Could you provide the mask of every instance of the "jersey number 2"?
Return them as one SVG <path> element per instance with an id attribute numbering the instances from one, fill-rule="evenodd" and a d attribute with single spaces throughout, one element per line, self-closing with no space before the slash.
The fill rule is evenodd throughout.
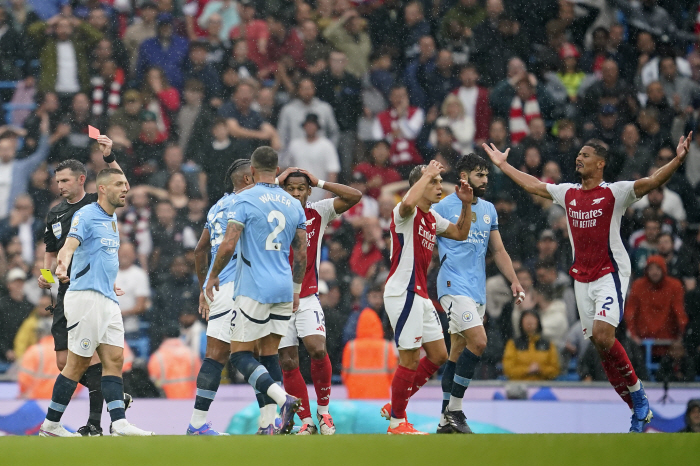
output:
<path id="1" fill-rule="evenodd" d="M 280 251 L 282 244 L 274 241 L 279 234 L 283 231 L 286 225 L 286 219 L 282 212 L 275 210 L 270 212 L 267 219 L 270 224 L 273 220 L 277 220 L 277 225 L 271 233 L 267 237 L 265 245 L 266 250 Z"/>

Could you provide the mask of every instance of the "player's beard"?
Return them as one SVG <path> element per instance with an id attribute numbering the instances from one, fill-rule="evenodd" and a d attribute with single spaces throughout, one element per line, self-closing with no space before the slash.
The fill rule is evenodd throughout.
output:
<path id="1" fill-rule="evenodd" d="M 124 207 L 126 202 L 120 198 L 121 194 L 122 193 L 116 193 L 108 197 L 108 200 L 111 205 L 116 208 L 123 207 Z"/>
<path id="2" fill-rule="evenodd" d="M 483 198 L 485 195 L 487 187 L 487 185 L 484 185 L 480 187 L 474 186 L 473 184 L 469 183 L 469 184 L 473 190 L 474 196 L 478 198 Z"/>

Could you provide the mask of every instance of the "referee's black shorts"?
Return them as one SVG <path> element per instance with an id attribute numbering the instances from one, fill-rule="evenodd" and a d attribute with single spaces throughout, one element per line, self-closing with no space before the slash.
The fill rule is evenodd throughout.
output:
<path id="1" fill-rule="evenodd" d="M 55 352 L 68 350 L 68 338 L 67 321 L 64 314 L 64 300 L 65 292 L 59 292 L 53 314 L 53 322 L 51 330 L 54 340 Z"/>

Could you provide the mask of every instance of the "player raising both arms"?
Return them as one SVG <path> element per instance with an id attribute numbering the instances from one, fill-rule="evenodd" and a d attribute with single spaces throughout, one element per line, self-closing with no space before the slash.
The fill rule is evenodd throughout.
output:
<path id="1" fill-rule="evenodd" d="M 207 343 L 205 357 L 198 375 L 195 404 L 190 424 L 186 432 L 187 435 L 224 435 L 211 428 L 211 423 L 206 422 L 207 413 L 219 387 L 223 368 L 230 355 L 231 329 L 231 313 L 234 307 L 234 277 L 236 273 L 238 247 L 219 276 L 219 289 L 212 302 L 207 301 L 204 292 L 208 270 L 210 271 L 227 228 L 230 209 L 235 203 L 236 196 L 235 192 L 253 183 L 249 159 L 240 159 L 233 162 L 226 173 L 225 182 L 232 182 L 233 193 L 226 193 L 208 212 L 206 224 L 195 250 L 195 267 L 200 287 L 199 312 L 207 321 Z M 211 251 L 212 262 L 207 266 L 208 258 Z"/>
<path id="2" fill-rule="evenodd" d="M 510 283 L 517 305 L 523 300 L 525 295 L 514 271 L 510 257 L 504 248 L 498 228 L 497 213 L 493 204 L 482 199 L 486 192 L 489 164 L 481 157 L 473 153 L 461 157 L 457 163 L 456 168 L 461 180 L 467 181 L 474 191 L 469 238 L 465 241 L 456 241 L 443 237 L 437 239 L 441 266 L 437 279 L 438 295 L 442 306 L 449 316 L 449 332 L 451 336 L 451 349 L 442 378 L 443 396 L 442 414 L 437 433 L 471 433 L 462 409 L 462 400 L 487 344 L 487 338 L 483 323 L 486 299 L 486 282 L 485 259 L 487 247 L 491 250 L 496 265 Z M 433 209 L 445 219 L 458 218 L 463 204 L 456 194 L 451 194 L 437 204 Z"/>
<path id="3" fill-rule="evenodd" d="M 254 151 L 251 158 L 251 171 L 255 186 L 240 193 L 227 214 L 228 226 L 213 263 L 205 290 L 208 300 L 214 300 L 214 288 L 219 292 L 219 276 L 231 259 L 240 238 L 240 246 L 235 284 L 235 304 L 231 319 L 231 363 L 265 400 L 261 413 L 259 434 L 275 434 L 276 405 L 280 407 L 281 426 L 278 432 L 287 434 L 293 425 L 293 418 L 300 405 L 300 400 L 287 394 L 276 382 L 283 382 L 278 355 L 279 341 L 286 334 L 289 321 L 299 304 L 299 295 L 306 267 L 306 216 L 300 203 L 273 182 L 279 171 L 277 154 L 271 147 L 263 146 Z M 290 245 L 294 253 L 294 263 L 291 269 L 289 263 Z M 254 358 L 253 353 L 259 343 L 260 363 Z"/>
<path id="4" fill-rule="evenodd" d="M 335 434 L 335 427 L 328 409 L 330 399 L 332 368 L 326 349 L 326 335 L 324 314 L 318 298 L 318 269 L 320 262 L 321 239 L 329 222 L 333 220 L 359 202 L 362 196 L 360 191 L 341 184 L 321 181 L 307 171 L 292 166 L 279 176 L 278 181 L 291 196 L 300 201 L 301 205 L 305 207 L 307 244 L 307 265 L 300 295 L 299 308 L 292 316 L 286 334 L 281 341 L 279 351 L 285 389 L 292 395 L 302 400 L 298 414 L 303 424 L 297 435 L 310 435 L 318 432 L 310 413 L 309 400 L 306 384 L 299 369 L 298 345 L 300 337 L 311 358 L 311 375 L 317 397 L 317 418 L 322 436 Z M 326 190 L 338 196 L 312 203 L 307 203 L 313 187 Z"/>
<path id="5" fill-rule="evenodd" d="M 94 352 L 98 352 L 103 368 L 101 383 L 102 393 L 112 420 L 112 433 L 116 436 L 146 436 L 155 434 L 140 429 L 128 423 L 125 417 L 125 408 L 122 375 L 124 344 L 124 330 L 121 312 L 117 300 L 117 293 L 122 294 L 114 285 L 119 266 L 118 251 L 120 243 L 115 210 L 125 205 L 129 185 L 122 171 L 114 168 L 106 168 L 97 175 L 98 201 L 82 208 L 74 215 L 68 237 L 57 258 L 56 274 L 62 283 L 71 282 L 65 297 L 65 316 L 68 327 L 68 351 L 66 365 L 56 380 L 46 418 L 40 429 L 40 436 L 80 436 L 69 432 L 60 424 L 60 420 L 81 378 L 88 368 Z M 67 270 L 73 264 L 69 279 Z"/>
<path id="6" fill-rule="evenodd" d="M 74 214 L 83 207 L 98 201 L 98 193 L 86 193 L 84 187 L 88 169 L 76 159 L 67 159 L 56 165 L 55 176 L 62 201 L 52 208 L 47 215 L 44 242 L 46 246 L 44 257 L 44 268 L 55 272 L 58 252 L 65 244 Z M 80 379 L 80 383 L 88 388 L 90 412 L 87 424 L 77 430 L 82 436 L 97 436 L 102 435 L 101 421 L 103 401 L 101 386 L 102 372 L 102 364 L 95 353 L 90 365 Z M 52 329 L 58 369 L 62 371 L 66 364 L 68 349 L 68 333 L 64 308 L 64 299 L 70 283 L 60 282 L 56 304 L 52 309 L 53 320 Z M 101 135 L 97 140 L 105 161 L 109 168 L 120 169 L 112 149 L 112 142 L 107 136 Z M 40 275 L 38 279 L 39 288 L 50 289 L 51 285 Z M 125 403 L 128 408 L 131 398 L 127 393 Z M 69 265 L 67 276 L 72 272 Z"/>
<path id="7" fill-rule="evenodd" d="M 431 206 L 440 201 L 442 194 L 441 164 L 433 160 L 429 165 L 416 166 L 409 175 L 410 189 L 393 211 L 390 229 L 392 242 L 391 265 L 384 292 L 385 308 L 395 334 L 394 339 L 399 351 L 399 364 L 392 381 L 391 404 L 384 407 L 381 412 L 390 411 L 390 424 L 387 434 L 423 434 L 406 421 L 406 407 L 409 399 L 437 370 L 447 359 L 447 352 L 441 325 L 436 311 L 427 294 L 427 273 L 437 235 L 463 242 L 469 236 L 473 190 L 464 179 L 454 189 L 462 205 L 458 220 L 454 224 L 434 211 Z M 420 359 L 421 345 L 426 352 L 426 357 Z"/>
<path id="8" fill-rule="evenodd" d="M 620 235 L 620 221 L 626 209 L 650 191 L 666 183 L 684 161 L 688 153 L 692 136 L 692 131 L 687 138 L 681 137 L 673 160 L 659 169 L 651 176 L 634 181 L 607 183 L 603 181 L 603 174 L 608 158 L 607 147 L 598 140 L 590 140 L 581 148 L 575 161 L 577 174 L 581 177 L 581 184 L 547 184 L 510 166 L 506 160 L 510 149 L 503 153 L 494 146 L 482 145 L 495 165 L 526 191 L 554 201 L 566 210 L 574 260 L 569 272 L 575 281 L 575 292 L 584 338 L 590 338 L 599 354 L 608 380 L 632 411 L 630 432 L 641 432 L 653 415 L 643 388 L 622 345 L 615 337 L 615 330 L 623 317 L 624 301 L 631 272 L 631 265 Z"/>

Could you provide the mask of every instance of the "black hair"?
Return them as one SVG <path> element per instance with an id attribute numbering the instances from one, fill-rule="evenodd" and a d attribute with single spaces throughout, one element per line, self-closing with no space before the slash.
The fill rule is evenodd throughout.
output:
<path id="1" fill-rule="evenodd" d="M 464 172 L 468 174 L 475 170 L 489 170 L 490 164 L 482 157 L 474 153 L 470 153 L 460 157 L 457 162 L 455 168 L 458 175 Z"/>
<path id="2" fill-rule="evenodd" d="M 527 335 L 523 328 L 523 321 L 525 316 L 529 315 L 534 316 L 537 320 L 538 324 L 537 333 L 540 334 L 542 333 L 542 326 L 541 319 L 538 313 L 534 310 L 526 310 L 521 313 L 519 321 L 519 329 L 522 336 Z"/>
<path id="3" fill-rule="evenodd" d="M 421 178 L 423 173 L 422 170 L 428 166 L 423 164 L 424 165 L 418 165 L 412 169 L 409 175 L 408 182 L 409 180 L 409 187 L 411 187 Z"/>
<path id="4" fill-rule="evenodd" d="M 83 175 L 87 176 L 87 172 L 86 168 L 84 164 L 75 159 L 68 159 L 61 162 L 56 166 L 55 171 L 56 173 L 63 170 L 68 169 L 72 171 L 72 173 L 78 176 Z"/>
<path id="5" fill-rule="evenodd" d="M 590 139 L 583 145 L 593 148 L 596 155 L 604 159 L 607 164 L 608 161 L 608 148 L 606 144 L 600 140 L 596 139 Z"/>
<path id="6" fill-rule="evenodd" d="M 278 155 L 275 150 L 268 146 L 262 146 L 255 149 L 250 160 L 253 167 L 261 171 L 274 172 L 278 166 Z"/>
<path id="7" fill-rule="evenodd" d="M 310 179 L 307 175 L 300 171 L 296 171 L 289 174 L 285 180 L 284 184 L 286 186 L 290 178 L 294 177 L 295 178 L 304 178 L 307 183 L 309 187 L 311 187 L 311 183 Z"/>
<path id="8" fill-rule="evenodd" d="M 251 163 L 250 159 L 241 158 L 243 159 L 238 159 L 233 162 L 228 168 L 224 180 L 224 185 L 226 190 L 233 185 L 231 178 L 234 173 L 245 167 L 249 167 Z"/>

